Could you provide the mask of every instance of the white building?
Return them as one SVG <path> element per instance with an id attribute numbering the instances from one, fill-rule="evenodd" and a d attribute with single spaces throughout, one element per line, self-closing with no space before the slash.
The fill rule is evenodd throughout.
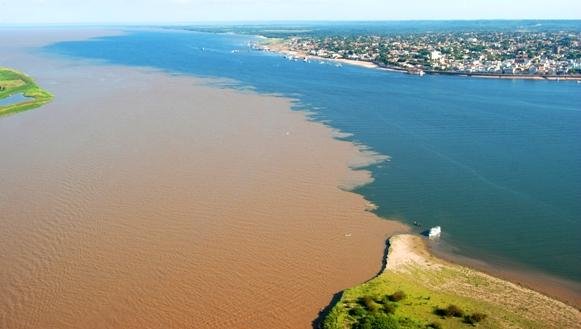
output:
<path id="1" fill-rule="evenodd" d="M 430 54 L 430 56 L 431 60 L 435 60 L 434 61 L 438 60 L 442 58 L 442 56 L 441 52 L 437 51 L 432 51 Z"/>

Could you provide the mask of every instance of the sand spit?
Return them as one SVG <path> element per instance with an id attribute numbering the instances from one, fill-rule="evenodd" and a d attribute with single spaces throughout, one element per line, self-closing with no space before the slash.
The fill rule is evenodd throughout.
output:
<path id="1" fill-rule="evenodd" d="M 150 70 L 96 64 L 40 54 L 35 47 L 52 42 L 118 33 L 114 31 L 0 31 L 0 64 L 27 72 L 56 96 L 52 103 L 40 109 L 0 119 L 0 328 L 307 328 L 337 292 L 364 281 L 379 271 L 385 237 L 406 230 L 403 225 L 382 220 L 365 210 L 369 205 L 361 196 L 342 190 L 339 186 L 355 186 L 369 179 L 369 172 L 351 170 L 350 165 L 362 165 L 363 152 L 350 143 L 334 139 L 333 129 L 307 120 L 305 114 L 290 110 L 292 103 L 287 99 L 208 87 L 204 80 L 174 76 Z"/>
<path id="2" fill-rule="evenodd" d="M 426 240 L 420 236 L 405 234 L 389 238 L 389 249 L 385 261 L 386 267 L 379 275 L 365 283 L 346 290 L 336 302 L 324 322 L 325 328 L 343 329 L 351 325 L 387 315 L 407 328 L 424 328 L 429 327 L 456 328 L 460 329 L 470 327 L 470 323 L 476 323 L 479 328 L 499 329 L 504 328 L 538 329 L 555 328 L 580 328 L 581 320 L 581 312 L 575 308 L 539 293 L 510 282 L 496 278 L 487 274 L 437 258 L 429 252 Z M 440 310 L 447 309 L 453 304 L 458 311 L 455 316 L 445 316 Z M 398 300 L 386 299 L 396 293 L 400 296 Z"/>
<path id="3" fill-rule="evenodd" d="M 437 292 L 456 295 L 476 300 L 484 305 L 492 305 L 502 307 L 504 311 L 518 315 L 528 320 L 531 327 L 548 328 L 579 328 L 581 323 L 581 312 L 573 307 L 534 291 L 518 285 L 466 267 L 447 262 L 432 255 L 428 250 L 425 241 L 420 237 L 406 234 L 393 237 L 389 240 L 390 245 L 384 273 L 412 273 L 427 289 Z M 497 316 L 498 318 L 488 324 L 494 327 L 519 327 L 510 316 L 502 317 L 489 311 L 491 317 Z M 447 278 L 443 284 L 441 280 L 437 280 L 444 272 Z"/>

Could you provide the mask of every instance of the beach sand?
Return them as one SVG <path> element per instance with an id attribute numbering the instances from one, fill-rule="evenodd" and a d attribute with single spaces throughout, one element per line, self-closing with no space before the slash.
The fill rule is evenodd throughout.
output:
<path id="1" fill-rule="evenodd" d="M 430 251 L 433 255 L 449 262 L 462 265 L 481 272 L 516 284 L 523 287 L 536 291 L 565 303 L 577 309 L 581 309 L 581 284 L 574 281 L 561 278 L 551 275 L 502 259 L 496 259 L 495 263 L 486 262 L 482 260 L 459 255 L 451 246 L 447 246 L 440 241 L 428 243 Z"/>
<path id="2" fill-rule="evenodd" d="M 369 306 L 361 307 L 361 299 L 366 297 L 376 301 L 378 305 L 385 304 L 382 299 L 399 291 L 404 292 L 395 310 L 395 317 L 401 319 L 407 318 L 416 323 L 422 324 L 437 323 L 443 328 L 465 328 L 471 325 L 452 317 L 444 317 L 434 313 L 436 309 L 454 305 L 466 314 L 480 313 L 485 315 L 481 317 L 477 326 L 484 328 L 503 328 L 542 329 L 581 328 L 581 312 L 575 308 L 536 292 L 505 280 L 499 279 L 479 271 L 442 260 L 433 255 L 429 250 L 427 240 L 417 235 L 402 234 L 391 237 L 389 241 L 389 251 L 386 257 L 384 271 L 372 280 L 346 290 L 330 312 L 325 321 L 325 327 L 339 329 L 345 328 L 358 321 L 356 317 L 349 316 L 356 308 L 360 314 L 368 314 Z M 382 307 L 378 306 L 377 312 L 382 313 Z"/>
<path id="3" fill-rule="evenodd" d="M 531 321 L 526 327 L 555 328 L 581 328 L 581 312 L 575 308 L 541 294 L 505 280 L 497 278 L 476 270 L 445 261 L 436 257 L 429 251 L 425 240 L 417 236 L 405 234 L 390 238 L 390 247 L 386 262 L 387 266 L 384 272 L 414 273 L 413 277 L 424 277 L 437 280 L 431 281 L 427 279 L 421 281 L 429 289 L 436 292 L 456 295 L 476 300 L 483 305 L 492 305 L 503 308 L 503 310 Z M 504 322 L 511 316 L 495 314 L 490 314 L 490 317 L 499 317 L 489 326 L 502 328 L 519 327 L 516 323 Z M 450 274 L 444 285 L 436 279 L 444 273 Z"/>
<path id="4" fill-rule="evenodd" d="M 109 31 L 0 31 L 0 64 L 24 71 L 56 96 L 53 102 L 43 108 L 0 118 L 0 328 L 308 328 L 335 293 L 373 277 L 380 270 L 386 237 L 408 229 L 401 224 L 380 219 L 365 210 L 369 205 L 362 197 L 339 188 L 361 184 L 369 180 L 369 172 L 352 170 L 349 166 L 375 160 L 350 143 L 334 139 L 336 132 L 322 124 L 310 122 L 304 113 L 291 111 L 291 100 L 207 86 L 208 81 L 148 70 L 108 65 L 41 54 L 35 47 L 48 43 L 116 33 Z"/>
<path id="5" fill-rule="evenodd" d="M 277 39 L 275 39 L 268 43 L 265 43 L 262 47 L 263 50 L 269 51 L 285 55 L 297 57 L 303 59 L 305 58 L 309 60 L 317 60 L 334 63 L 352 65 L 366 68 L 375 69 L 383 69 L 391 71 L 396 71 L 383 68 L 376 64 L 371 62 L 354 60 L 339 58 L 326 58 L 307 54 L 303 52 L 298 51 L 290 50 L 286 44 Z"/>

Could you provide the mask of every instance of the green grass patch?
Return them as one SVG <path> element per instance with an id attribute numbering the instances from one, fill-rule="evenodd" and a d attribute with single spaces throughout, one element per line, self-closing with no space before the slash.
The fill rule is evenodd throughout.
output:
<path id="1" fill-rule="evenodd" d="M 488 328 L 501 328 L 506 321 L 514 324 L 518 327 L 528 328 L 530 324 L 527 319 L 520 319 L 512 314 L 503 310 L 501 306 L 492 304 L 475 299 L 435 290 L 422 284 L 423 276 L 417 276 L 417 271 L 412 271 L 408 273 L 395 273 L 387 272 L 372 280 L 361 285 L 345 291 L 341 300 L 331 311 L 324 322 L 324 329 L 362 328 L 362 324 L 371 323 L 376 320 L 366 318 L 380 314 L 391 318 L 390 322 L 394 328 L 468 328 L 474 325 L 484 325 Z M 431 282 L 441 282 L 442 278 L 451 274 L 435 272 Z M 501 323 L 488 316 L 489 312 L 505 319 Z"/>

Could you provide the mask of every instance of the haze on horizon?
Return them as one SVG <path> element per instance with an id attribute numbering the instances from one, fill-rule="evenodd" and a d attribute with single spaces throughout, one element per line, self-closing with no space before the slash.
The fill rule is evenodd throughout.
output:
<path id="1" fill-rule="evenodd" d="M 377 0 L 293 0 L 131 0 L 87 0 L 83 1 L 73 0 L 0 0 L 0 25 L 55 24 L 118 24 L 203 22 L 246 21 L 359 20 L 427 20 L 482 19 L 581 19 L 581 0 L 511 0 L 510 2 L 502 0 L 442 0 L 438 1 L 428 0 L 387 1 Z"/>

